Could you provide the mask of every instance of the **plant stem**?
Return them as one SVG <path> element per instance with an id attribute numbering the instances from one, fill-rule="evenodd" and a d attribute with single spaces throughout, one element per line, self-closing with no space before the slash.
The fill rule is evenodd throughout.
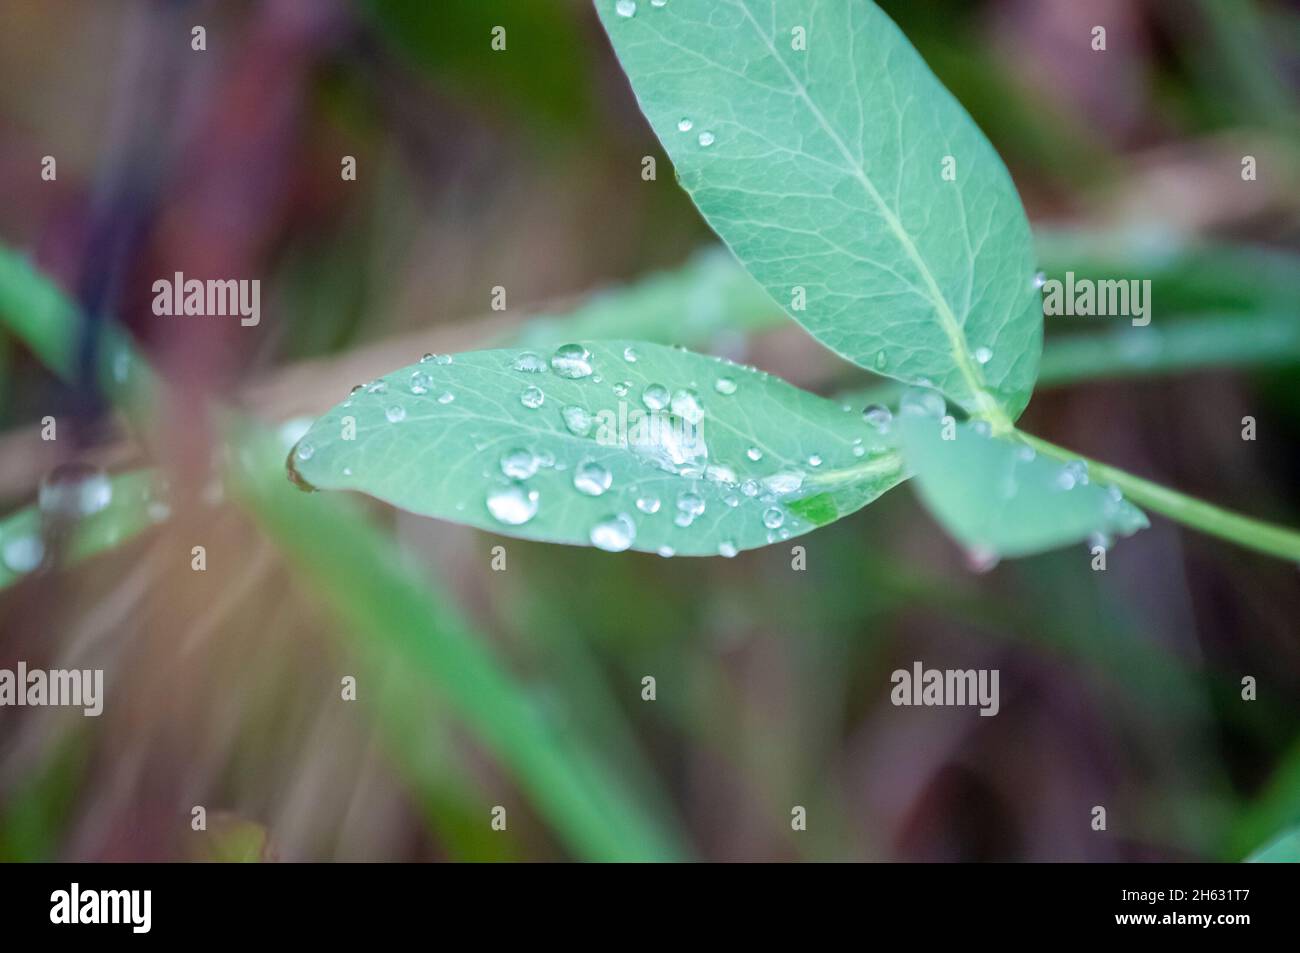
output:
<path id="1" fill-rule="evenodd" d="M 1300 562 L 1300 532 L 1242 515 L 1186 495 L 1106 464 L 1091 460 L 1066 449 L 1018 430 L 1017 438 L 1039 452 L 1064 461 L 1080 460 L 1086 464 L 1091 478 L 1099 482 L 1115 485 L 1132 501 L 1186 526 L 1254 550 L 1274 556 Z"/>

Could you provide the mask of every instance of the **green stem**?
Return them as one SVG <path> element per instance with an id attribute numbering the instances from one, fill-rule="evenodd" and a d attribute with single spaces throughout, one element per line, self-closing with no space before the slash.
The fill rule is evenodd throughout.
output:
<path id="1" fill-rule="evenodd" d="M 1300 562 L 1300 533 L 1233 512 L 1194 498 L 1105 464 L 1085 458 L 1069 450 L 1017 430 L 1019 440 L 1038 451 L 1063 461 L 1080 460 L 1086 464 L 1091 478 L 1099 482 L 1115 485 L 1132 501 L 1184 525 L 1262 553 Z"/>

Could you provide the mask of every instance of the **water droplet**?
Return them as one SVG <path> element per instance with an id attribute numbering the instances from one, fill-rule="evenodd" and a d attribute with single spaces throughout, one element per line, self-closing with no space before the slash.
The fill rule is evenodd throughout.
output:
<path id="1" fill-rule="evenodd" d="M 645 387 L 642 394 L 642 401 L 649 410 L 656 411 L 661 410 L 668 406 L 670 398 L 666 387 L 660 384 L 650 384 Z"/>
<path id="2" fill-rule="evenodd" d="M 764 478 L 762 482 L 763 488 L 776 495 L 785 495 L 797 492 L 803 486 L 804 474 L 800 471 L 784 470 Z"/>
<path id="3" fill-rule="evenodd" d="M 534 352 L 525 352 L 516 357 L 512 364 L 513 369 L 525 373 L 546 373 L 548 366 L 544 358 Z"/>
<path id="4" fill-rule="evenodd" d="M 757 482 L 751 479 L 747 479 L 741 485 L 741 492 L 746 496 L 751 498 L 757 496 L 759 492 L 759 487 Z"/>
<path id="5" fill-rule="evenodd" d="M 595 497 L 603 494 L 612 484 L 612 476 L 609 470 L 597 461 L 588 459 L 580 463 L 575 469 L 573 476 L 573 485 L 580 492 L 586 495 Z"/>
<path id="6" fill-rule="evenodd" d="M 866 448 L 858 442 L 852 448 L 852 454 L 856 457 L 863 457 L 866 453 Z"/>
<path id="7" fill-rule="evenodd" d="M 381 395 L 387 393 L 388 387 L 386 382 L 382 380 L 376 380 L 365 387 L 366 393 Z"/>
<path id="8" fill-rule="evenodd" d="M 614 385 L 613 389 L 616 395 L 620 397 L 625 397 L 629 391 L 631 386 L 630 382 L 619 382 Z"/>
<path id="9" fill-rule="evenodd" d="M 590 532 L 590 542 L 598 548 L 610 552 L 619 552 L 627 550 L 635 540 L 636 530 L 635 525 L 629 515 L 619 514 L 607 518 L 594 525 Z"/>
<path id="10" fill-rule="evenodd" d="M 41 480 L 38 492 L 38 507 L 44 513 L 60 518 L 77 518 L 89 516 L 106 508 L 112 500 L 112 485 L 106 473 L 98 467 L 87 463 L 74 462 L 58 465 Z"/>
<path id="11" fill-rule="evenodd" d="M 658 497 L 647 495 L 639 497 L 636 501 L 637 508 L 642 512 L 648 514 L 653 514 L 659 511 L 661 503 Z"/>
<path id="12" fill-rule="evenodd" d="M 874 360 L 874 365 L 878 371 L 886 369 L 888 362 L 887 353 L 882 349 L 876 353 Z"/>
<path id="13" fill-rule="evenodd" d="M 667 0 L 650 0 L 652 6 L 657 8 L 661 8 L 667 5 Z"/>
<path id="14" fill-rule="evenodd" d="M 624 350 L 623 355 L 625 361 L 629 363 L 636 363 L 639 359 L 639 355 L 635 348 L 631 346 L 627 346 Z"/>
<path id="15" fill-rule="evenodd" d="M 813 454 L 808 457 L 808 464 L 812 467 L 818 467 L 822 465 L 823 459 L 819 454 Z"/>
<path id="16" fill-rule="evenodd" d="M 537 490 L 527 488 L 519 484 L 510 484 L 505 486 L 495 487 L 489 491 L 486 502 L 490 514 L 498 521 L 507 525 L 521 525 L 531 519 L 537 512 L 539 495 Z"/>
<path id="17" fill-rule="evenodd" d="M 424 353 L 420 359 L 420 363 L 431 363 L 434 359 L 435 355 L 431 353 Z"/>
<path id="18" fill-rule="evenodd" d="M 1056 483 L 1059 488 L 1068 491 L 1079 485 L 1086 485 L 1088 481 L 1086 464 L 1079 460 L 1067 462 L 1057 476 Z"/>
<path id="19" fill-rule="evenodd" d="M 1034 288 L 1041 289 L 1045 286 L 1047 279 L 1045 272 L 1039 270 L 1034 277 L 1033 284 Z"/>
<path id="20" fill-rule="evenodd" d="M 688 132 L 693 128 L 693 121 L 686 117 L 680 119 L 677 125 L 678 131 L 683 133 Z"/>
<path id="21" fill-rule="evenodd" d="M 712 482 L 730 485 L 735 485 L 737 482 L 736 474 L 732 468 L 724 464 L 711 464 L 706 466 L 704 475 L 706 479 Z"/>
<path id="22" fill-rule="evenodd" d="M 741 501 L 740 497 L 734 493 L 728 493 L 723 497 L 723 501 L 728 507 L 735 508 L 739 506 Z"/>
<path id="23" fill-rule="evenodd" d="M 580 344 L 567 344 L 558 348 L 550 359 L 551 366 L 556 374 L 567 379 L 578 379 L 587 377 L 592 374 L 591 356 L 589 351 Z"/>
<path id="24" fill-rule="evenodd" d="M 409 389 L 412 394 L 420 395 L 426 393 L 433 385 L 433 381 L 431 376 L 425 372 L 416 370 L 411 376 L 409 384 Z"/>
<path id="25" fill-rule="evenodd" d="M 686 491 L 678 495 L 677 504 L 678 511 L 692 520 L 705 512 L 706 504 L 702 496 L 692 491 Z"/>
<path id="26" fill-rule="evenodd" d="M 455 400 L 455 395 L 449 391 L 445 391 L 438 398 L 438 402 L 441 404 L 449 404 Z"/>
<path id="27" fill-rule="evenodd" d="M 725 540 L 719 543 L 718 550 L 719 554 L 725 558 L 734 558 L 738 552 L 736 545 L 730 541 Z"/>
<path id="28" fill-rule="evenodd" d="M 900 414 L 941 417 L 946 413 L 946 404 L 942 396 L 935 391 L 915 389 L 907 389 L 903 394 L 900 400 Z"/>
<path id="29" fill-rule="evenodd" d="M 777 529 L 784 523 L 784 514 L 779 508 L 771 507 L 764 511 L 763 516 L 763 523 L 769 529 Z"/>
<path id="30" fill-rule="evenodd" d="M 1027 463 L 1033 461 L 1036 457 L 1036 452 L 1033 448 L 1026 446 L 1022 446 L 1017 449 L 1016 455 L 1019 461 Z"/>
<path id="31" fill-rule="evenodd" d="M 435 361 L 437 365 L 449 365 L 453 363 L 453 356 L 450 354 L 443 354 L 436 356 Z"/>
<path id="32" fill-rule="evenodd" d="M 672 558 L 675 554 L 675 550 L 670 546 L 665 545 L 660 547 L 656 550 L 658 555 L 664 558 Z"/>
<path id="33" fill-rule="evenodd" d="M 353 386 L 350 390 L 350 394 L 354 395 L 363 390 L 364 385 L 359 384 Z"/>
<path id="34" fill-rule="evenodd" d="M 709 131 L 702 131 L 698 137 L 698 142 L 701 147 L 710 147 L 715 141 L 715 137 L 713 133 Z"/>
<path id="35" fill-rule="evenodd" d="M 1 555 L 6 566 L 14 573 L 27 573 L 37 568 L 43 560 L 45 551 L 41 538 L 33 533 L 9 539 L 5 541 Z"/>
<path id="36" fill-rule="evenodd" d="M 390 423 L 396 423 L 405 419 L 406 415 L 406 411 L 404 407 L 400 405 L 392 405 L 385 409 L 385 416 Z"/>
<path id="37" fill-rule="evenodd" d="M 566 427 L 570 433 L 576 436 L 584 437 L 588 435 L 593 425 L 593 417 L 585 408 L 574 405 L 568 405 L 562 408 L 561 414 Z"/>
<path id="38" fill-rule="evenodd" d="M 673 393 L 671 400 L 671 409 L 672 413 L 682 418 L 689 423 L 696 424 L 704 418 L 704 410 L 696 393 L 689 389 L 679 389 Z"/>
<path id="39" fill-rule="evenodd" d="M 717 393 L 725 395 L 731 395 L 736 393 L 737 385 L 734 379 L 727 377 L 720 377 L 715 383 L 714 388 Z"/>
<path id="40" fill-rule="evenodd" d="M 746 450 L 746 455 L 749 460 L 756 462 L 761 460 L 763 456 L 762 450 L 757 447 L 751 447 Z"/>
<path id="41" fill-rule="evenodd" d="M 992 359 L 993 353 L 990 348 L 981 346 L 974 351 L 974 359 L 981 365 L 985 365 Z"/>
<path id="42" fill-rule="evenodd" d="M 871 427 L 879 432 L 883 432 L 888 429 L 892 421 L 892 414 L 888 408 L 879 404 L 872 404 L 863 409 L 863 419 Z"/>
<path id="43" fill-rule="evenodd" d="M 526 407 L 533 409 L 539 408 L 544 402 L 545 396 L 543 392 L 539 387 L 533 386 L 529 386 L 522 391 L 520 397 L 520 402 Z"/>
<path id="44" fill-rule="evenodd" d="M 536 473 L 541 462 L 539 457 L 531 451 L 526 449 L 514 449 L 503 455 L 500 460 L 500 467 L 503 474 L 508 477 L 515 480 L 525 480 L 531 477 Z"/>
<path id="45" fill-rule="evenodd" d="M 617 0 L 615 6 L 615 10 L 618 15 L 625 18 L 630 18 L 635 15 L 637 7 L 635 0 Z"/>
<path id="46" fill-rule="evenodd" d="M 315 448 L 313 444 L 306 441 L 301 441 L 297 446 L 295 455 L 298 460 L 305 462 L 311 459 L 315 452 Z"/>

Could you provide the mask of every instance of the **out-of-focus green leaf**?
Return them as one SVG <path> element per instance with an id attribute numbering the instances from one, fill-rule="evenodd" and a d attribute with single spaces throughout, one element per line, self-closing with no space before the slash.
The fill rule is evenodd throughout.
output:
<path id="1" fill-rule="evenodd" d="M 1296 828 L 1282 834 L 1246 858 L 1247 862 L 1258 863 L 1300 863 L 1300 828 Z"/>
<path id="2" fill-rule="evenodd" d="M 1042 320 L 1031 235 L 1016 189 L 997 153 L 888 17 L 867 0 L 675 0 L 665 5 L 597 0 L 597 9 L 646 116 L 674 162 L 680 181 L 713 227 L 766 289 L 824 344 L 856 364 L 904 381 L 938 388 L 968 411 L 1000 422 L 1017 417 L 1032 393 L 1041 346 Z"/>
<path id="3" fill-rule="evenodd" d="M 898 483 L 904 474 L 891 437 L 846 409 L 756 370 L 660 345 L 621 341 L 566 345 L 552 352 L 507 349 L 473 352 L 405 367 L 365 386 L 317 421 L 299 444 L 290 462 L 298 478 L 316 489 L 360 490 L 402 508 L 522 538 L 678 555 L 727 555 L 795 536 L 855 511 Z"/>
<path id="4" fill-rule="evenodd" d="M 905 456 L 914 474 L 918 494 L 936 519 L 966 548 L 981 559 L 1028 555 L 1100 535 L 1129 535 L 1147 525 L 1146 517 L 1112 488 L 1089 483 L 1084 465 L 1062 464 L 1037 454 L 1033 449 L 1010 440 L 986 435 L 977 424 L 963 423 L 907 407 L 907 396 L 898 420 Z"/>
<path id="5" fill-rule="evenodd" d="M 509 344 L 536 347 L 554 347 L 569 341 L 601 338 L 634 339 L 655 343 L 702 347 L 722 335 L 765 330 L 785 322 L 786 316 L 756 281 L 736 261 L 726 249 L 711 246 L 698 252 L 680 268 L 651 276 L 627 286 L 594 294 L 573 310 L 562 315 L 538 315 L 530 318 L 525 328 L 510 336 Z"/>
<path id="6" fill-rule="evenodd" d="M 567 3 L 508 0 L 359 0 L 359 7 L 381 33 L 433 79 L 440 91 L 449 92 L 488 111 L 511 107 L 521 123 L 538 125 L 552 132 L 572 132 L 583 128 L 591 107 L 587 48 L 575 11 Z"/>

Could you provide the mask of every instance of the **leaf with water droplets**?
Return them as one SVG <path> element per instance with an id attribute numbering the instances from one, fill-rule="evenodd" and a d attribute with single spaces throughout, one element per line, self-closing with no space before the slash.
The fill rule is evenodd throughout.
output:
<path id="1" fill-rule="evenodd" d="M 1082 462 L 1065 463 L 1040 454 L 1020 443 L 987 435 L 984 427 L 914 410 L 902 412 L 896 421 L 915 486 L 923 502 L 939 522 L 980 561 L 1028 555 L 1099 536 L 1104 539 L 1130 535 L 1148 525 L 1146 517 L 1113 487 L 1090 482 Z"/>
<path id="2" fill-rule="evenodd" d="M 596 0 L 597 9 L 642 108 L 676 167 L 680 182 L 742 263 L 790 314 L 829 348 L 863 367 L 912 383 L 929 382 L 968 411 L 1000 422 L 1018 417 L 1033 390 L 1041 348 L 1042 318 L 1030 232 L 1016 189 L 997 153 L 888 17 L 867 0 L 679 0 L 620 17 L 614 0 Z"/>
<path id="3" fill-rule="evenodd" d="M 355 393 L 313 424 L 289 457 L 294 480 L 317 489 L 362 491 L 407 510 L 518 537 L 603 548 L 694 555 L 726 555 L 788 539 L 856 511 L 905 477 L 892 429 L 872 426 L 856 411 L 805 392 L 765 373 L 695 353 L 649 343 L 604 341 L 561 345 L 554 349 L 500 349 L 457 354 L 451 364 L 406 367 Z M 417 390 L 407 386 L 416 370 L 430 376 Z M 456 398 L 444 404 L 436 396 L 446 392 Z"/>

